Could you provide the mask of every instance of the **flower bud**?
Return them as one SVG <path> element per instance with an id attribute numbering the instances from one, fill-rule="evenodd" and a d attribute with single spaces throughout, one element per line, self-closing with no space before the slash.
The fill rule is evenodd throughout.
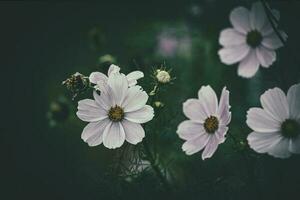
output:
<path id="1" fill-rule="evenodd" d="M 164 105 L 165 104 L 159 101 L 155 101 L 154 104 L 154 106 L 158 108 L 162 108 Z"/>
<path id="2" fill-rule="evenodd" d="M 169 73 L 170 72 L 168 72 L 164 70 L 157 69 L 156 72 L 156 77 L 158 81 L 158 82 L 162 83 L 166 84 L 164 83 L 169 83 L 171 81 L 171 77 Z"/>

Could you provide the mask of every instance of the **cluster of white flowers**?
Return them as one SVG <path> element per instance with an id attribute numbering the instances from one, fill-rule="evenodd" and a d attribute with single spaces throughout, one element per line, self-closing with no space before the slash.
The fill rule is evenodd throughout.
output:
<path id="1" fill-rule="evenodd" d="M 112 149 L 122 146 L 125 140 L 132 144 L 137 144 L 146 136 L 141 124 L 150 121 L 154 115 L 153 107 L 146 105 L 149 96 L 137 84 L 137 80 L 145 75 L 139 71 L 134 71 L 125 76 L 117 65 L 111 65 L 108 71 L 108 75 L 98 72 L 91 73 L 88 80 L 94 84 L 94 89 L 100 91 L 100 96 L 94 90 L 94 99 L 85 99 L 78 102 L 78 110 L 77 115 L 80 119 L 90 123 L 83 129 L 82 139 L 92 147 L 103 143 L 105 147 Z M 271 89 L 262 94 L 260 99 L 263 108 L 252 108 L 248 111 L 246 124 L 254 131 L 246 137 L 250 147 L 258 153 L 267 153 L 275 157 L 286 158 L 293 153 L 300 153 L 300 84 L 296 84 L 289 89 L 286 96 L 282 90 L 278 88 Z M 237 75 L 248 78 L 254 76 L 260 66 L 267 68 L 272 65 L 276 58 L 275 50 L 283 45 L 274 31 L 261 3 L 257 2 L 253 4 L 250 11 L 243 7 L 235 8 L 230 14 L 230 18 L 233 28 L 226 29 L 221 32 L 219 42 L 223 47 L 218 53 L 222 62 L 226 64 L 239 63 Z M 209 86 L 202 86 L 198 92 L 198 98 L 186 100 L 183 104 L 183 112 L 188 119 L 178 124 L 177 133 L 181 139 L 185 140 L 182 149 L 188 156 L 203 150 L 202 159 L 210 158 L 216 151 L 219 144 L 225 141 L 231 117 L 229 98 L 229 92 L 224 86 L 219 102 L 215 91 Z M 157 69 L 155 77 L 159 83 L 168 83 L 172 80 L 169 72 Z M 273 14 L 279 19 L 278 11 L 272 10 Z M 157 101 L 154 105 L 157 107 L 164 106 Z M 286 34 L 280 31 L 282 35 L 286 40 Z"/>

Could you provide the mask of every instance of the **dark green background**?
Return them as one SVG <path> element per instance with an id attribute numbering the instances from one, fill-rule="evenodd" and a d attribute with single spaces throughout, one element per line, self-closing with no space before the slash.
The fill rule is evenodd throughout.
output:
<path id="1" fill-rule="evenodd" d="M 0 2 L 2 62 L 2 97 L 4 101 L 3 128 L 1 132 L 2 152 L 1 166 L 3 174 L 0 178 L 2 183 L 0 199 L 168 199 L 288 199 L 298 199 L 300 187 L 300 157 L 295 155 L 288 159 L 282 160 L 263 155 L 252 156 L 249 163 L 245 163 L 243 155 L 234 149 L 230 140 L 221 145 L 214 157 L 203 162 L 199 153 L 188 157 L 181 150 L 182 142 L 175 133 L 178 123 L 184 119 L 182 112 L 182 103 L 185 99 L 195 97 L 201 85 L 211 84 L 219 95 L 224 84 L 231 92 L 231 101 L 233 117 L 229 130 L 243 140 L 250 132 L 245 123 L 247 110 L 252 106 L 259 106 L 259 96 L 268 88 L 279 86 L 285 91 L 292 85 L 299 82 L 299 38 L 300 1 L 271 1 L 271 6 L 281 11 L 280 28 L 288 32 L 289 38 L 286 46 L 277 52 L 277 62 L 269 69 L 263 69 L 252 79 L 243 79 L 237 76 L 236 66 L 226 66 L 221 64 L 217 55 L 219 31 L 230 26 L 229 13 L 235 7 L 241 5 L 248 7 L 252 1 L 238 1 L 208 0 L 206 1 L 155 1 L 111 3 L 49 2 Z M 108 170 L 116 153 L 101 146 L 90 148 L 79 138 L 85 123 L 75 118 L 75 110 L 71 110 L 68 120 L 51 129 L 46 114 L 49 109 L 49 104 L 60 96 L 65 96 L 71 101 L 70 95 L 60 83 L 70 75 L 78 71 L 86 75 L 95 70 L 106 72 L 106 68 L 97 64 L 98 57 L 108 53 L 115 57 L 125 73 L 139 68 L 149 77 L 152 68 L 163 63 L 174 70 L 172 74 L 177 77 L 173 85 L 169 86 L 160 98 L 166 105 L 158 122 L 154 122 L 146 134 L 159 134 L 158 148 L 162 155 L 162 160 L 173 160 L 170 170 L 175 178 L 174 184 L 175 194 L 165 192 L 150 171 L 131 182 L 122 181 L 113 176 Z M 165 26 L 170 27 L 188 27 L 192 43 L 192 55 L 188 57 L 163 58 L 155 55 L 156 36 Z M 202 14 L 194 16 L 188 11 L 192 5 L 201 6 Z M 145 89 L 150 89 L 149 81 L 146 77 L 142 83 Z M 91 30 L 97 30 L 100 36 L 95 38 L 91 37 Z M 75 102 L 70 104 L 71 109 L 77 106 Z"/>

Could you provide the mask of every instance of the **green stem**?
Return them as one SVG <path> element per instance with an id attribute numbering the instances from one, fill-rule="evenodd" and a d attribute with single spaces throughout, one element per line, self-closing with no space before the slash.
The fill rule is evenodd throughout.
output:
<path id="1" fill-rule="evenodd" d="M 170 186 L 167 180 L 163 174 L 159 166 L 157 165 L 156 160 L 151 152 L 150 148 L 146 140 L 143 140 L 143 145 L 145 152 L 147 160 L 149 161 L 153 170 L 156 174 L 159 179 L 164 186 L 166 190 L 170 191 Z"/>
<path id="2" fill-rule="evenodd" d="M 286 42 L 282 35 L 281 35 L 279 31 L 276 27 L 275 21 L 277 24 L 278 22 L 278 20 L 277 19 L 272 12 L 268 6 L 266 1 L 265 0 L 261 0 L 261 1 L 263 5 L 268 19 L 273 29 L 278 37 L 284 46 L 286 43 Z"/>

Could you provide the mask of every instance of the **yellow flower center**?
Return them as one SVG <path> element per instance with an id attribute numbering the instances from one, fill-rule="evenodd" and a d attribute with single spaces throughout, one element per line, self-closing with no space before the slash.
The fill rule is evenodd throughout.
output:
<path id="1" fill-rule="evenodd" d="M 116 122 L 121 121 L 124 117 L 124 111 L 121 107 L 116 105 L 115 107 L 111 107 L 108 113 L 108 116 L 110 120 Z"/>
<path id="2" fill-rule="evenodd" d="M 217 118 L 218 117 L 213 116 L 211 116 L 207 118 L 204 123 L 204 127 L 206 131 L 206 132 L 211 134 L 215 133 L 216 129 L 217 131 L 219 126 L 219 122 Z"/>

